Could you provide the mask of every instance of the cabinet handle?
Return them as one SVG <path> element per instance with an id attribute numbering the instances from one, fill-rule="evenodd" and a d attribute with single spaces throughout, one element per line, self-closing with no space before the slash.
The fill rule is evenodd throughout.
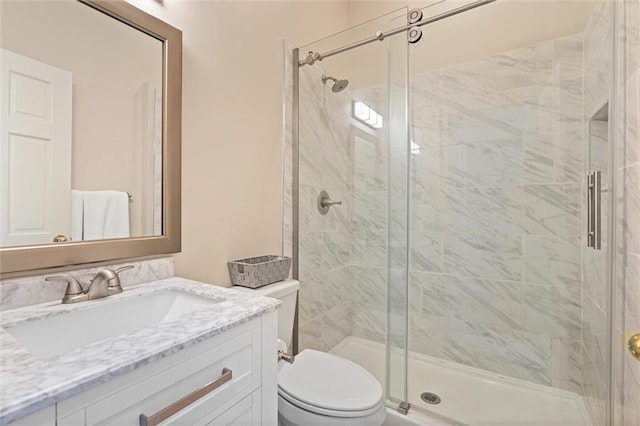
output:
<path id="1" fill-rule="evenodd" d="M 154 414 L 148 417 L 144 414 L 141 414 L 139 418 L 139 426 L 155 426 L 162 422 L 199 399 L 228 382 L 232 379 L 232 370 L 223 367 L 222 373 L 220 376 L 209 383 Z"/>

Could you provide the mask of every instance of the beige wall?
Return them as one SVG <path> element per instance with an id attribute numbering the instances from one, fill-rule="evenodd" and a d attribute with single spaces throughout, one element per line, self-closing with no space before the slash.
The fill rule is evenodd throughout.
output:
<path id="1" fill-rule="evenodd" d="M 183 96 L 183 252 L 176 256 L 176 274 L 221 285 L 229 285 L 227 260 L 269 253 L 281 253 L 282 237 L 281 209 L 282 199 L 282 42 L 285 38 L 295 45 L 300 46 L 397 8 L 406 4 L 394 2 L 280 2 L 262 1 L 256 2 L 172 1 L 130 0 L 133 4 L 181 29 L 184 33 Z M 476 16 L 455 30 L 430 39 L 446 42 L 446 46 L 433 44 L 438 60 L 426 65 L 433 67 L 490 54 L 473 44 L 462 50 L 456 48 L 474 39 L 474 32 L 465 30 L 488 31 L 495 27 L 495 19 L 480 19 Z M 503 38 L 502 34 L 519 34 L 518 28 L 499 28 L 496 32 L 494 51 L 508 50 L 510 43 L 519 46 L 532 41 L 524 36 L 518 41 Z M 559 33 L 556 27 L 541 36 L 545 39 L 575 31 L 570 25 Z M 557 12 L 564 20 L 569 14 L 582 23 L 582 15 Z M 545 14 L 543 22 L 530 26 L 544 28 L 549 23 Z M 363 87 L 356 80 L 353 87 Z"/>
<path id="2" fill-rule="evenodd" d="M 226 261 L 268 253 L 279 254 L 282 250 L 282 119 L 283 38 L 300 45 L 347 27 L 347 4 L 342 2 L 194 2 L 166 0 L 163 4 L 152 1 L 131 1 L 137 6 L 182 30 L 184 39 L 183 86 L 183 198 L 182 253 L 176 256 L 176 275 L 222 285 L 230 285 Z"/>
<path id="3" fill-rule="evenodd" d="M 562 1 L 542 0 L 538 1 L 526 0 L 499 0 L 496 2 L 422 27 L 423 35 L 421 41 L 411 47 L 412 72 L 417 74 L 455 64 L 482 59 L 507 51 L 580 32 L 584 29 L 594 4 L 593 0 L 574 0 Z M 397 1 L 350 1 L 349 6 L 349 21 L 351 26 L 367 21 L 394 10 L 405 7 L 410 9 L 436 3 L 432 1 L 415 2 Z M 345 72 L 350 74 L 354 88 L 368 87 L 380 83 L 377 79 L 381 73 L 369 71 L 379 67 L 380 60 L 362 48 L 349 53 L 352 64 L 358 63 L 356 67 Z M 472 2 L 471 0 L 447 0 L 446 2 L 424 9 L 424 17 L 431 17 Z"/>
<path id="4" fill-rule="evenodd" d="M 140 168 L 143 144 L 148 144 L 147 151 L 150 160 L 154 157 L 150 140 L 141 136 L 140 107 L 140 91 L 143 83 L 161 89 L 162 69 L 162 45 L 157 40 L 76 1 L 1 1 L 0 8 L 2 12 L 0 46 L 11 51 L 71 72 L 73 76 L 73 122 L 72 126 L 73 144 L 72 188 L 83 190 L 118 190 L 132 193 L 135 199 L 131 204 L 131 235 L 136 236 L 142 235 L 143 214 L 150 220 L 152 212 L 142 207 L 143 191 L 152 196 L 153 182 L 143 182 L 143 174 Z"/>

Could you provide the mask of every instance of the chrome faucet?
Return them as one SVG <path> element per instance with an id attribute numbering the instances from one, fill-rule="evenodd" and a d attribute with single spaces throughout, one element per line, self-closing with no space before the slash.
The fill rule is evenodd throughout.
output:
<path id="1" fill-rule="evenodd" d="M 110 269 L 105 269 L 99 272 L 92 280 L 85 291 L 81 285 L 74 277 L 60 276 L 46 277 L 45 281 L 67 281 L 67 286 L 62 301 L 63 304 L 73 303 L 101 298 L 120 293 L 123 291 L 120 281 L 118 273 L 130 269 L 135 265 L 128 265 L 114 270 Z"/>

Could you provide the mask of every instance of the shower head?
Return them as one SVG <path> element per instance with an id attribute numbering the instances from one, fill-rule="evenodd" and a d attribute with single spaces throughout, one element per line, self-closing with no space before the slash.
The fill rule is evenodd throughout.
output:
<path id="1" fill-rule="evenodd" d="M 330 80 L 334 82 L 333 87 L 332 85 L 332 90 L 335 94 L 342 91 L 348 86 L 349 82 L 348 80 L 344 79 L 339 80 L 334 77 L 325 75 L 323 73 L 322 77 L 322 81 L 326 86 L 327 81 Z"/>

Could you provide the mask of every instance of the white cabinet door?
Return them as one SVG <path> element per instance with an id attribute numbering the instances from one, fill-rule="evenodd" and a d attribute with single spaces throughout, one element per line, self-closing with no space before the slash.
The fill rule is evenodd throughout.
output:
<path id="1" fill-rule="evenodd" d="M 56 426 L 85 426 L 86 421 L 85 420 L 85 410 L 81 410 L 69 416 L 57 420 Z"/>
<path id="2" fill-rule="evenodd" d="M 259 392 L 254 398 L 260 398 L 260 387 L 262 379 L 262 325 L 260 320 L 253 320 L 192 346 L 109 381 L 57 404 L 58 425 L 72 426 L 77 425 L 87 426 L 102 425 L 127 426 L 139 426 L 142 414 L 149 418 L 169 408 L 172 413 L 168 416 L 160 415 L 162 425 L 186 426 L 205 425 L 253 393 Z M 216 384 L 194 400 L 187 397 L 194 392 L 202 389 L 212 382 Z M 261 418 L 261 404 L 256 404 L 257 414 L 257 419 Z M 275 356 L 271 356 L 271 369 L 276 370 Z M 185 399 L 190 400 L 185 406 L 180 403 Z"/>
<path id="3" fill-rule="evenodd" d="M 70 235 L 71 201 L 72 86 L 72 73 L 0 48 L 1 77 L 0 96 L 2 103 L 0 122 L 2 143 L 0 153 L 0 204 L 0 246 L 9 246 L 50 243 L 57 234 Z"/>
<path id="4" fill-rule="evenodd" d="M 261 408 L 261 391 L 257 390 L 237 403 L 210 422 L 205 424 L 208 426 L 254 426 L 262 424 L 260 406 Z"/>

